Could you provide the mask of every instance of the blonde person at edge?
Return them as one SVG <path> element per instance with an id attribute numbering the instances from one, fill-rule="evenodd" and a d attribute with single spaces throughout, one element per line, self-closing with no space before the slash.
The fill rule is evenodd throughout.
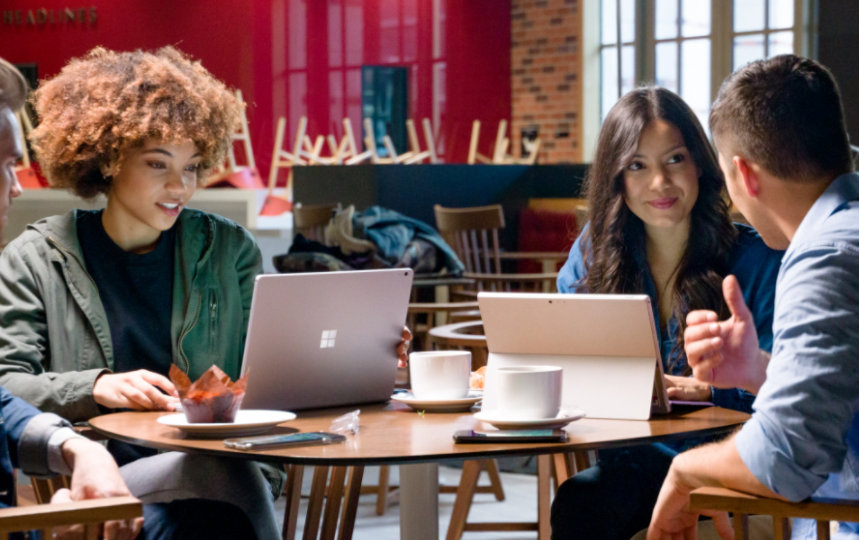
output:
<path id="1" fill-rule="evenodd" d="M 731 272 L 738 277 L 746 300 L 755 314 L 760 347 L 769 351 L 775 286 L 781 253 L 768 248 L 752 228 L 731 223 L 724 194 L 725 183 L 713 151 L 694 112 L 679 96 L 661 87 L 642 87 L 625 94 L 607 115 L 599 135 L 595 157 L 586 181 L 590 221 L 574 245 L 558 279 L 558 291 L 621 294 L 646 294 L 651 298 L 669 396 L 674 400 L 709 401 L 723 407 L 750 412 L 754 395 L 736 388 L 718 390 L 693 378 L 682 347 L 686 313 L 694 309 L 711 309 L 725 313 L 720 286 L 722 278 Z M 647 525 L 661 483 L 675 454 L 701 440 L 680 440 L 672 442 L 600 451 L 598 464 L 563 482 L 552 504 L 552 538 L 627 539 Z"/>
<path id="2" fill-rule="evenodd" d="M 54 503 L 130 494 L 113 459 L 102 446 L 75 433 L 67 421 L 51 413 L 42 413 L 20 398 L 11 396 L 7 390 L 0 386 L 0 507 L 14 505 L 14 467 L 20 468 L 27 474 L 43 474 L 62 473 L 71 475 L 71 488 L 58 490 L 51 499 Z M 14 113 L 21 109 L 26 99 L 27 85 L 23 77 L 14 66 L 0 58 L 0 239 L 12 199 L 21 195 L 21 188 L 14 167 L 22 157 L 24 149 L 17 118 Z M 142 526 L 142 517 L 129 521 L 112 521 L 105 524 L 104 539 L 111 540 L 134 538 Z M 64 539 L 70 535 L 83 532 L 75 530 L 63 530 Z"/>
<path id="3" fill-rule="evenodd" d="M 40 122 L 30 138 L 40 163 L 55 186 L 67 188 L 84 199 L 104 193 L 107 201 L 103 211 L 77 210 L 34 223 L 0 253 L 0 385 L 41 409 L 77 422 L 115 409 L 176 410 L 178 394 L 166 375 L 172 362 L 195 379 L 215 363 L 233 378 L 238 376 L 254 278 L 261 270 L 261 253 L 249 233 L 229 220 L 185 207 L 205 170 L 222 160 L 242 107 L 232 92 L 200 65 L 168 46 L 153 53 L 139 51 L 120 53 L 98 48 L 71 62 L 55 77 L 42 83 L 33 100 Z M 173 452 L 157 454 L 152 450 L 112 441 L 108 445 L 132 494 L 146 502 L 144 528 L 146 538 L 221 537 L 271 539 L 280 537 L 269 486 L 257 463 Z"/>

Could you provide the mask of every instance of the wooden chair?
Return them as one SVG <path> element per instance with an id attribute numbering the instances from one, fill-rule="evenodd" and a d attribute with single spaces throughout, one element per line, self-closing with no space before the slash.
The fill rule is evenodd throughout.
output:
<path id="1" fill-rule="evenodd" d="M 245 108 L 241 110 L 239 130 L 231 135 L 231 141 L 227 151 L 227 162 L 214 170 L 210 176 L 203 181 L 204 188 L 218 184 L 228 184 L 236 188 L 255 189 L 262 188 L 263 185 L 256 167 Z M 238 165 L 233 145 L 237 142 L 242 143 L 247 165 Z M 236 90 L 236 96 L 240 103 L 244 103 L 241 90 Z"/>
<path id="2" fill-rule="evenodd" d="M 486 164 L 535 164 L 539 153 L 540 143 L 539 137 L 533 143 L 530 154 L 526 157 L 517 158 L 508 152 L 511 141 L 507 134 L 507 119 L 500 119 L 491 156 L 480 154 L 478 150 L 481 123 L 478 119 L 473 121 L 467 160 L 467 164 L 474 164 L 478 162 Z"/>
<path id="3" fill-rule="evenodd" d="M 792 503 L 753 495 L 724 488 L 707 487 L 697 489 L 692 492 L 690 502 L 690 509 L 694 511 L 709 510 L 727 511 L 732 513 L 735 539 L 748 539 L 748 516 L 754 514 L 773 515 L 773 532 L 776 539 L 789 539 L 791 535 L 791 525 L 790 518 L 802 518 L 815 520 L 817 524 L 817 539 L 822 540 L 830 538 L 830 521 L 859 522 L 859 500 L 812 498 L 803 502 Z"/>
<path id="4" fill-rule="evenodd" d="M 268 193 L 261 214 L 279 214 L 289 209 L 292 200 L 293 168 L 300 165 L 307 165 L 306 161 L 301 157 L 302 147 L 307 125 L 307 118 L 303 115 L 299 120 L 291 152 L 284 149 L 286 122 L 284 117 L 279 118 L 276 130 L 275 141 L 268 181 Z M 285 197 L 275 197 L 274 192 L 276 185 L 278 173 L 281 168 L 289 168 L 289 173 L 286 184 Z M 268 207 L 272 210 L 267 211 Z"/>
<path id="5" fill-rule="evenodd" d="M 372 159 L 374 155 L 373 151 L 368 150 L 359 153 L 357 147 L 353 129 L 350 118 L 343 118 L 344 138 L 346 141 L 346 152 L 344 155 L 344 163 L 347 165 L 352 165 L 359 164 Z"/>
<path id="6" fill-rule="evenodd" d="M 437 229 L 454 250 L 465 266 L 464 276 L 475 281 L 477 290 L 508 291 L 538 291 L 549 292 L 554 290 L 558 272 L 520 274 L 503 272 L 502 261 L 505 257 L 500 248 L 499 231 L 505 227 L 502 205 L 496 205 L 465 208 L 448 208 L 438 205 L 434 207 Z M 520 261 L 527 253 L 516 253 L 510 256 Z"/>
<path id="7" fill-rule="evenodd" d="M 6 539 L 10 533 L 31 530 L 40 530 L 43 538 L 51 538 L 51 528 L 55 527 L 82 524 L 85 528 L 84 537 L 88 539 L 98 539 L 100 525 L 105 521 L 133 519 L 142 515 L 142 503 L 132 496 L 125 496 L 52 504 L 41 504 L 0 509 L 0 538 Z"/>

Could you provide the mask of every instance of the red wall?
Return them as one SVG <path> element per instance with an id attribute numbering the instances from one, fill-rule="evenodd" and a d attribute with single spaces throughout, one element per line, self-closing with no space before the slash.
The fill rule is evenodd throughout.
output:
<path id="1" fill-rule="evenodd" d="M 257 164 L 263 178 L 267 178 L 277 116 L 287 116 L 287 133 L 293 135 L 299 116 L 308 115 L 308 134 L 342 134 L 341 119 L 348 115 L 360 139 L 360 68 L 361 64 L 409 66 L 409 113 L 414 119 L 432 118 L 439 147 L 448 162 L 465 160 L 471 121 L 477 119 L 494 126 L 500 118 L 510 119 L 510 0 L 252 0 L 244 2 L 204 2 L 197 0 L 90 0 L 79 7 L 96 10 L 97 21 L 56 22 L 62 8 L 79 6 L 66 0 L 4 0 L 0 6 L 0 56 L 16 63 L 38 63 L 40 77 L 53 76 L 70 57 L 81 55 L 98 44 L 113 49 L 155 48 L 171 44 L 200 59 L 208 69 L 231 86 L 241 89 L 249 105 L 248 116 Z M 55 14 L 55 23 L 27 23 L 29 13 L 43 8 Z M 482 147 L 489 145 L 495 130 L 484 129 Z M 14 22 L 20 9 L 23 25 Z"/>

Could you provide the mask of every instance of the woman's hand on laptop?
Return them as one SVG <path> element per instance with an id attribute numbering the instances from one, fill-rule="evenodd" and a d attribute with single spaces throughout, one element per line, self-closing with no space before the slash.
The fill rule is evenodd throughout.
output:
<path id="1" fill-rule="evenodd" d="M 175 410 L 179 404 L 178 393 L 170 380 L 162 375 L 147 370 L 142 369 L 124 373 L 104 373 L 97 378 L 93 387 L 93 397 L 99 405 L 109 408 L 126 408 L 136 410 Z"/>
<path id="2" fill-rule="evenodd" d="M 680 376 L 664 375 L 667 394 L 670 399 L 684 401 L 712 401 L 712 396 L 711 386 L 691 377 Z"/>
<path id="3" fill-rule="evenodd" d="M 397 347 L 398 365 L 401 368 L 406 367 L 408 360 L 408 354 L 413 335 L 408 327 L 404 327 L 402 333 L 401 340 Z"/>

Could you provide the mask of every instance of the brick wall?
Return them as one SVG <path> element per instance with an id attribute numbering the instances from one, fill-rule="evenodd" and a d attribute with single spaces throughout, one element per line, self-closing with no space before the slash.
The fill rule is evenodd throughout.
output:
<path id="1" fill-rule="evenodd" d="M 513 155 L 519 155 L 521 131 L 524 126 L 538 126 L 541 145 L 538 161 L 545 164 L 564 162 L 581 162 L 581 109 L 582 105 L 581 56 L 581 3 L 577 0 L 512 0 L 511 11 L 511 90 L 511 147 Z"/>

